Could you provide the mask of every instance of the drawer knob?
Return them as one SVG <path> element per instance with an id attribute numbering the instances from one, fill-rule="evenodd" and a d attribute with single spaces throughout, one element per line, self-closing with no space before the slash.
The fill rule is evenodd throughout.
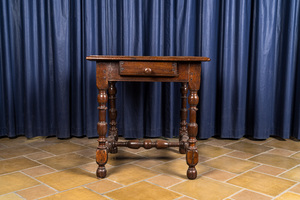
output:
<path id="1" fill-rule="evenodd" d="M 147 74 L 150 74 L 152 70 L 150 69 L 152 68 L 145 68 L 144 72 Z"/>

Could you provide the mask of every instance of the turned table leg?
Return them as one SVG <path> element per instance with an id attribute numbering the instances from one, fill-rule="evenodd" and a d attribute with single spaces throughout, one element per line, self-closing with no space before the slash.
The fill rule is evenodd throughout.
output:
<path id="1" fill-rule="evenodd" d="M 106 176 L 106 171 L 105 164 L 107 163 L 108 157 L 108 151 L 106 145 L 106 134 L 107 130 L 106 113 L 107 108 L 106 105 L 108 99 L 107 94 L 107 90 L 105 89 L 99 89 L 98 99 L 99 107 L 98 106 L 99 112 L 99 121 L 97 124 L 97 130 L 99 137 L 98 141 L 99 143 L 96 153 L 96 161 L 98 165 L 99 165 L 96 173 L 97 177 L 101 178 L 105 178 Z"/>
<path id="2" fill-rule="evenodd" d="M 116 82 L 109 81 L 108 84 L 109 84 L 109 88 L 108 89 L 110 105 L 109 114 L 110 123 L 109 136 L 114 142 L 117 142 L 118 140 L 118 131 L 116 126 L 117 124 L 116 120 L 117 116 L 116 101 L 116 96 L 117 90 L 115 86 Z M 118 151 L 118 150 L 117 146 L 115 146 L 111 149 L 110 153 L 117 153 Z"/>
<path id="3" fill-rule="evenodd" d="M 197 140 L 196 138 L 198 130 L 198 125 L 196 122 L 196 118 L 197 106 L 199 102 L 198 90 L 200 89 L 200 83 L 201 65 L 199 64 L 194 63 L 190 65 L 189 78 L 189 85 L 188 85 L 190 93 L 188 98 L 188 102 L 190 106 L 190 110 L 189 115 L 190 122 L 188 125 L 188 135 L 189 137 L 188 142 L 188 146 L 186 150 L 186 160 L 189 167 L 187 171 L 187 177 L 190 179 L 196 179 L 197 177 L 197 171 L 195 167 L 197 165 L 198 161 L 198 152 L 196 144 Z"/>
<path id="4" fill-rule="evenodd" d="M 186 142 L 187 142 L 188 138 L 187 125 L 187 116 L 188 114 L 187 103 L 188 85 L 185 81 L 183 84 L 182 82 L 181 93 L 181 109 L 180 114 L 181 118 L 179 134 L 179 142 L 183 141 Z M 179 151 L 181 154 L 185 154 L 186 152 L 184 145 L 179 147 Z"/>

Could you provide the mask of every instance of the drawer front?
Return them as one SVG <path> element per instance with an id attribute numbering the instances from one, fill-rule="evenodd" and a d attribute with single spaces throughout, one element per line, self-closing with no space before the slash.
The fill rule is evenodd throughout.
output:
<path id="1" fill-rule="evenodd" d="M 120 61 L 119 64 L 119 68 L 120 66 L 119 72 L 121 76 L 156 76 L 173 77 L 178 76 L 177 66 L 177 62 L 150 62 L 130 61 Z"/>

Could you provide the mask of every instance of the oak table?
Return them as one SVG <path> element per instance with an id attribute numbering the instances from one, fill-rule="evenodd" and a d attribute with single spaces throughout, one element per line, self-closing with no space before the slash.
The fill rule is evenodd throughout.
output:
<path id="1" fill-rule="evenodd" d="M 186 155 L 186 161 L 188 165 L 187 176 L 190 179 L 195 179 L 197 176 L 196 166 L 198 162 L 198 153 L 196 143 L 196 139 L 198 128 L 196 121 L 196 113 L 199 100 L 197 93 L 200 87 L 201 67 L 201 62 L 210 61 L 210 59 L 206 57 L 163 56 L 156 57 L 150 56 L 107 56 L 93 55 L 85 58 L 91 61 L 96 61 L 96 83 L 99 90 L 98 98 L 99 120 L 97 124 L 97 130 L 99 137 L 98 141 L 99 143 L 96 153 L 96 161 L 99 166 L 96 173 L 97 177 L 102 178 L 106 177 L 106 172 L 105 165 L 108 159 L 108 153 L 118 153 L 118 147 L 127 147 L 135 149 L 142 147 L 149 149 L 153 147 L 160 149 L 171 147 L 179 147 L 179 152 Z M 138 140 L 122 142 L 118 141 L 118 133 L 116 120 L 117 116 L 116 103 L 116 89 L 115 85 L 117 81 L 156 82 L 181 82 L 181 107 L 180 114 L 181 118 L 179 140 L 178 142 L 170 142 L 162 140 L 153 141 L 149 140 L 142 141 Z M 109 133 L 107 139 L 106 136 L 108 126 L 106 120 L 106 114 L 108 98 L 110 102 L 109 116 L 110 122 Z M 189 112 L 190 122 L 187 123 L 188 110 L 187 107 L 187 100 L 190 106 Z M 188 89 L 190 92 L 188 98 Z"/>

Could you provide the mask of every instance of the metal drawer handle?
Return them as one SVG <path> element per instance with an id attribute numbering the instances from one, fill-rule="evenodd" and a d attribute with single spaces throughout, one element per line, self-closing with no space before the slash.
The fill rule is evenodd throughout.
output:
<path id="1" fill-rule="evenodd" d="M 144 72 L 147 74 L 150 74 L 152 70 L 150 69 L 152 68 L 145 68 Z"/>

